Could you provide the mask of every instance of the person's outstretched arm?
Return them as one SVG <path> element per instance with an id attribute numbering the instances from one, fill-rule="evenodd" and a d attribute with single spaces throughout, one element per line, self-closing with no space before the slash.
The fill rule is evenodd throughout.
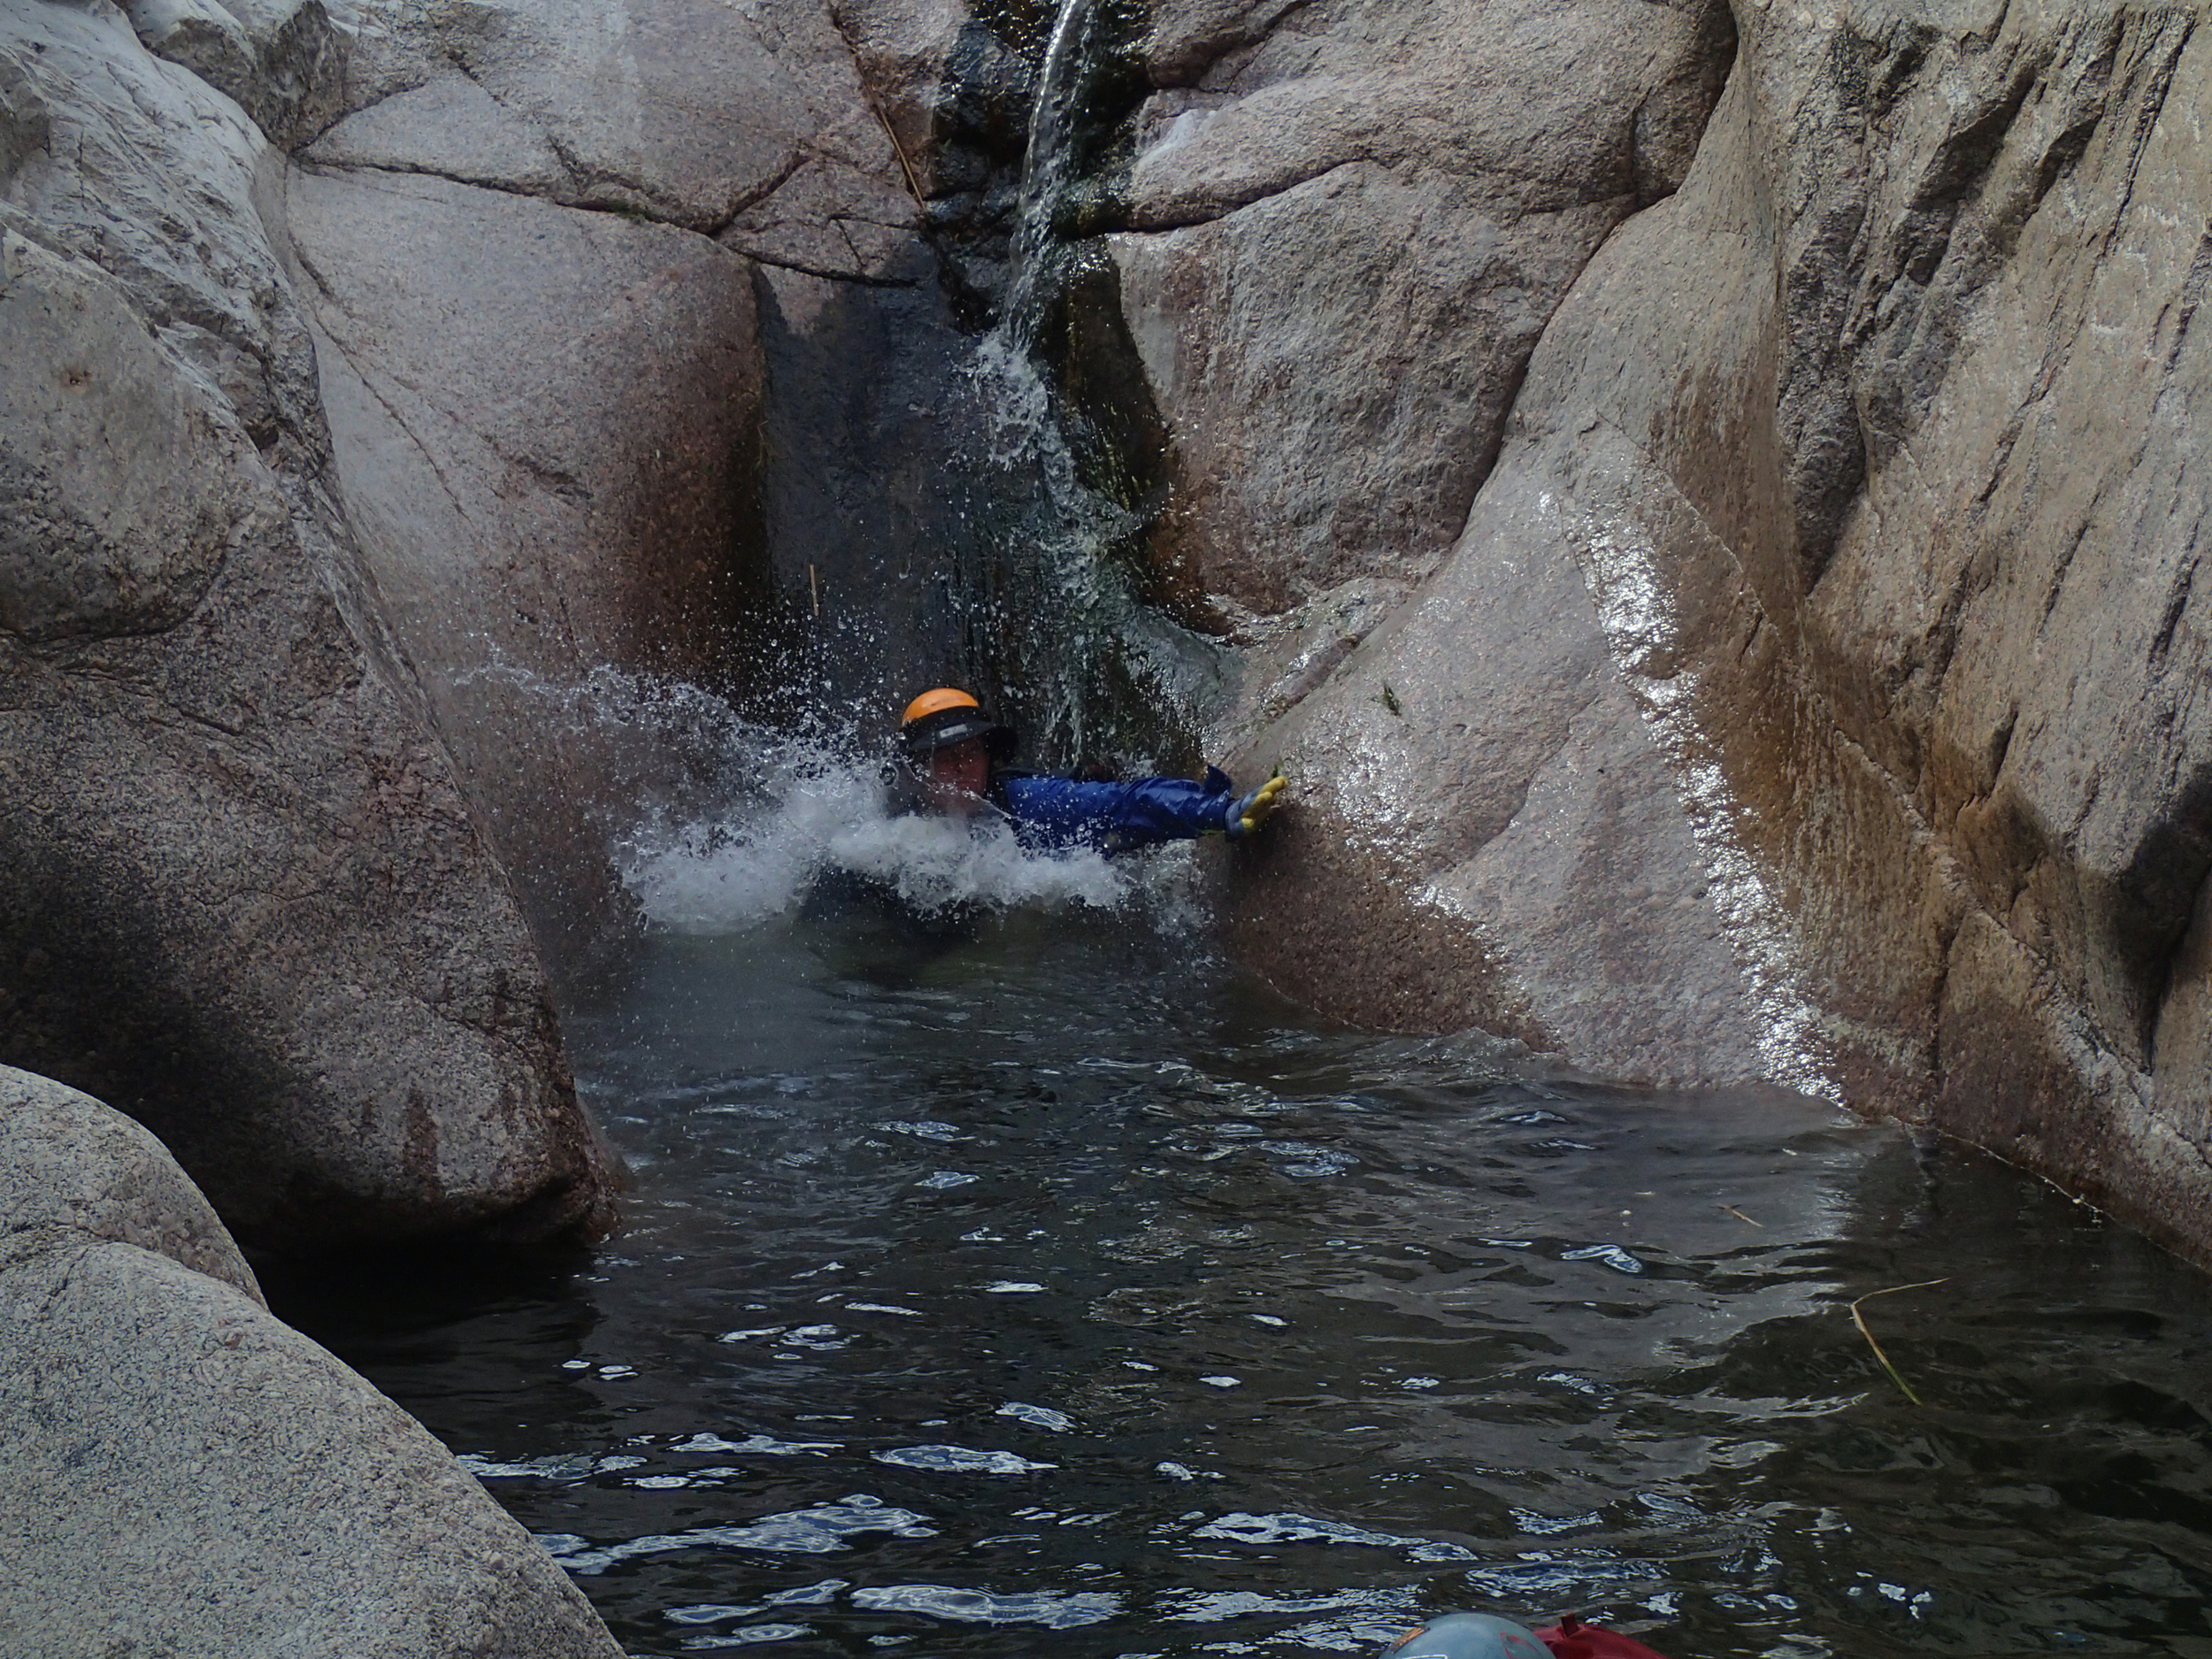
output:
<path id="1" fill-rule="evenodd" d="M 1000 781 L 1009 815 L 1053 844 L 1087 843 L 1115 850 L 1218 833 L 1238 837 L 1256 830 L 1273 809 L 1285 784 L 1279 775 L 1248 795 L 1239 795 L 1227 776 L 1210 766 L 1203 782 L 1157 776 L 1125 783 L 1087 782 L 1050 776 L 1011 774 Z"/>

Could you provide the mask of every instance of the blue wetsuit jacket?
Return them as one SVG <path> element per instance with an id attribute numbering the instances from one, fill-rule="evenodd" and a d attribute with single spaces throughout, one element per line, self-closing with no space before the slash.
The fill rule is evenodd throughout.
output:
<path id="1" fill-rule="evenodd" d="M 1153 776 L 1129 782 L 1089 782 L 1069 778 L 1020 772 L 1002 772 L 993 779 L 991 793 L 1026 842 L 1041 847 L 1092 846 L 1110 853 L 1224 831 L 1228 809 L 1238 797 L 1230 778 L 1210 765 L 1203 781 Z"/>

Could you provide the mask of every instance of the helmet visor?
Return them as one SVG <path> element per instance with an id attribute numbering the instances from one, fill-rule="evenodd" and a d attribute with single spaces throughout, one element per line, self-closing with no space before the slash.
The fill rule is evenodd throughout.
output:
<path id="1" fill-rule="evenodd" d="M 908 723 L 901 732 L 901 742 L 909 757 L 919 759 L 938 749 L 975 739 L 982 740 L 994 760 L 1004 760 L 1014 748 L 1015 733 L 995 722 L 977 708 L 949 708 L 930 713 Z"/>

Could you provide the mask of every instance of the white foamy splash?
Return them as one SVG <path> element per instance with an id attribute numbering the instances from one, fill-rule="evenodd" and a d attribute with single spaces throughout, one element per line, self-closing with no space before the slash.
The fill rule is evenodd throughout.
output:
<path id="1" fill-rule="evenodd" d="M 968 821 L 897 810 L 885 768 L 819 745 L 788 741 L 767 744 L 757 758 L 757 793 L 728 818 L 706 817 L 675 825 L 649 821 L 623 848 L 622 876 L 650 924 L 679 932 L 709 933 L 742 930 L 796 910 L 820 882 L 840 875 L 863 878 L 918 912 L 936 913 L 960 908 L 1117 908 L 1130 893 L 1132 876 L 1094 850 L 1037 851 L 1024 847 L 1007 821 L 993 813 Z"/>
<path id="2" fill-rule="evenodd" d="M 1131 899 L 1160 926 L 1191 927 L 1197 922 L 1188 855 L 1177 849 L 1111 860 L 1088 847 L 1051 850 L 1025 848 L 1004 817 L 987 808 L 970 822 L 902 810 L 895 772 L 881 744 L 859 738 L 863 710 L 843 710 L 810 735 L 789 735 L 744 718 L 715 693 L 683 681 L 600 667 L 577 683 L 554 683 L 493 657 L 452 682 L 459 691 L 490 686 L 534 703 L 544 724 L 595 757 L 609 787 L 628 795 L 634 808 L 609 807 L 634 826 L 613 839 L 616 868 L 649 926 L 703 935 L 742 931 L 797 910 L 820 883 L 841 877 L 862 879 L 924 915 L 958 910 L 1124 909 Z"/>

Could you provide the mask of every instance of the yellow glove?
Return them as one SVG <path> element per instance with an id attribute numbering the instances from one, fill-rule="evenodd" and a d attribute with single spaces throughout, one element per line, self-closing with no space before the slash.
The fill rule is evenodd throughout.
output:
<path id="1" fill-rule="evenodd" d="M 1256 833 L 1278 806 L 1287 787 L 1287 780 L 1278 772 L 1258 787 L 1232 803 L 1226 809 L 1224 824 L 1225 833 L 1231 839 L 1240 839 Z"/>

